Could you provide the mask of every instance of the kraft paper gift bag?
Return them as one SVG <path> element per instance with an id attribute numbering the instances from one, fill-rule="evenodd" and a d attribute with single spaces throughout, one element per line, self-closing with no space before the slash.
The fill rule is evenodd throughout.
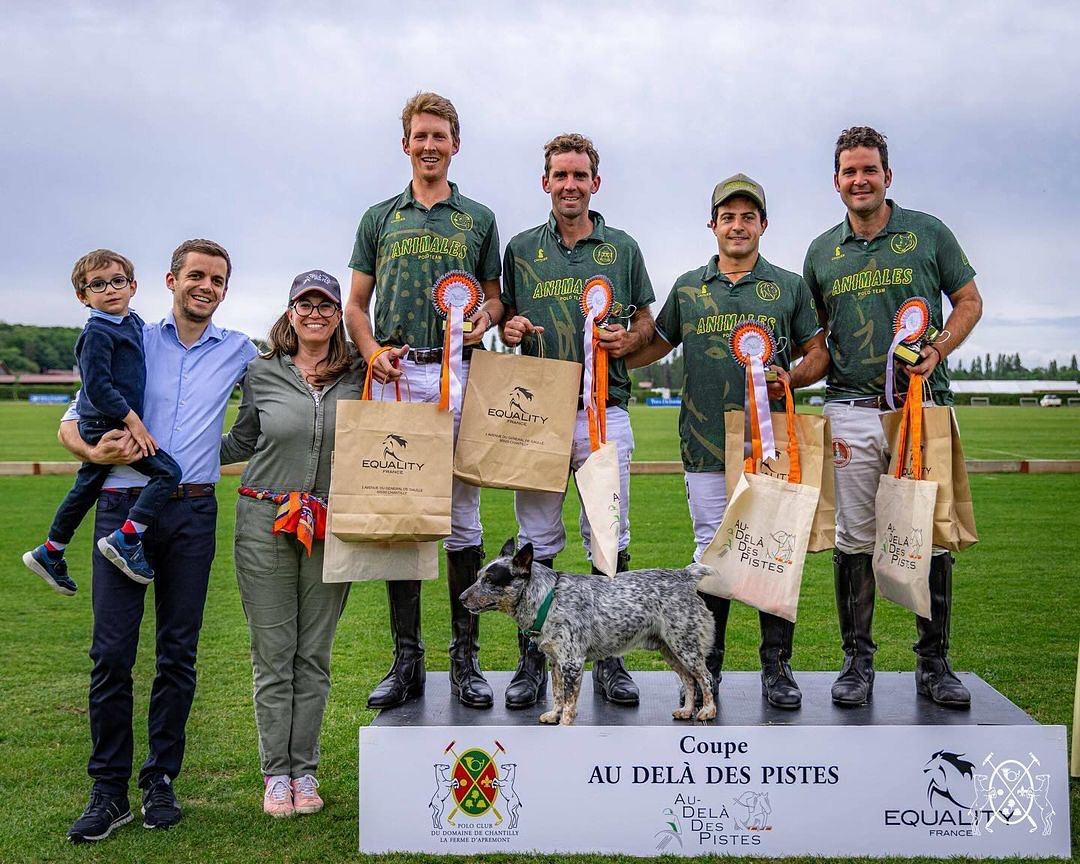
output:
<path id="1" fill-rule="evenodd" d="M 929 572 L 932 553 L 932 539 L 935 505 L 939 485 L 935 481 L 911 478 L 923 476 L 922 453 L 922 385 L 920 376 L 912 375 L 908 398 L 900 414 L 895 465 L 891 473 L 881 476 L 875 500 L 876 527 L 873 566 L 878 589 L 882 596 L 926 618 L 930 618 Z M 904 477 L 902 467 L 907 462 L 914 472 L 908 477 Z M 912 453 L 910 464 L 903 456 L 909 445 Z"/>
<path id="2" fill-rule="evenodd" d="M 580 363 L 514 354 L 498 354 L 487 351 L 473 351 L 454 454 L 454 474 L 459 479 L 476 486 L 520 490 L 562 492 L 566 490 L 582 369 Z"/>
<path id="3" fill-rule="evenodd" d="M 354 541 L 343 541 L 328 530 L 325 540 L 322 580 L 326 583 L 364 581 L 420 580 L 435 580 L 439 574 L 437 541 L 389 543 Z M 328 509 L 328 524 L 332 514 L 332 509 Z"/>
<path id="4" fill-rule="evenodd" d="M 802 469 L 802 482 L 806 485 L 818 487 L 820 492 L 808 543 L 807 552 L 817 552 L 834 548 L 836 515 L 835 504 L 835 488 L 831 428 L 827 417 L 805 414 L 794 414 Z M 725 454 L 727 495 L 730 500 L 743 465 L 745 413 L 741 411 L 725 412 Z M 755 466 L 757 474 L 785 479 L 789 470 L 788 450 L 787 415 L 774 411 L 772 419 L 776 451 L 771 458 L 759 460 Z"/>
<path id="5" fill-rule="evenodd" d="M 370 399 L 371 364 L 369 368 L 364 399 L 338 402 L 335 447 L 329 501 L 333 517 L 328 522 L 329 529 L 339 540 L 391 542 L 436 540 L 450 535 L 453 447 L 453 414 L 434 403 L 417 403 L 402 401 L 374 401 Z"/>
<path id="6" fill-rule="evenodd" d="M 978 541 L 968 476 L 954 410 L 946 406 L 923 406 L 922 467 L 922 479 L 936 481 L 938 486 L 933 523 L 933 545 L 953 551 L 965 549 Z M 898 442 L 902 411 L 882 415 L 881 420 L 891 450 L 890 473 L 895 473 L 897 461 L 901 458 Z M 911 455 L 905 454 L 902 476 L 912 477 Z"/>
<path id="7" fill-rule="evenodd" d="M 787 438 L 785 451 L 788 462 L 785 479 L 757 473 L 755 459 L 745 460 L 743 473 L 739 474 L 719 528 L 701 557 L 701 562 L 713 570 L 699 582 L 698 589 L 703 592 L 738 600 L 760 610 L 795 622 L 805 557 L 820 493 L 819 488 L 802 482 L 801 450 L 802 442 L 793 419 L 793 400 L 787 391 Z M 752 435 L 758 435 L 756 418 L 752 418 Z M 744 434 L 740 425 L 739 437 Z"/>
<path id="8" fill-rule="evenodd" d="M 599 445 L 575 473 L 575 480 L 590 529 L 590 550 L 593 565 L 608 576 L 614 576 L 617 570 L 618 547 L 620 526 L 620 484 L 617 447 L 614 442 L 606 442 Z"/>

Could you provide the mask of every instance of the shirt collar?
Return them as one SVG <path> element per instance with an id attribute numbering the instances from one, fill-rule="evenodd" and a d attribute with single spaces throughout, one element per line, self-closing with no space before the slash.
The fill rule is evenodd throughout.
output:
<path id="1" fill-rule="evenodd" d="M 211 321 L 210 321 L 200 338 L 190 347 L 193 348 L 209 340 L 220 341 L 224 338 L 224 331 Z M 159 325 L 162 329 L 171 333 L 174 339 L 179 343 L 178 333 L 173 311 L 171 309 Z"/>
<path id="2" fill-rule="evenodd" d="M 89 317 L 93 318 L 94 317 L 102 318 L 116 324 L 122 324 L 127 315 L 120 316 L 105 312 L 91 307 L 89 310 Z"/>
<path id="3" fill-rule="evenodd" d="M 606 224 L 602 215 L 598 211 L 589 210 L 589 217 L 593 224 L 593 229 L 591 233 L 583 242 L 594 240 L 601 243 L 606 241 Z M 549 216 L 547 224 L 549 230 L 557 239 L 561 237 L 553 211 Z"/>
<path id="4" fill-rule="evenodd" d="M 405 189 L 398 199 L 398 209 L 407 206 L 424 207 L 416 199 L 412 190 L 412 184 L 410 180 Z M 452 181 L 448 181 L 450 189 L 450 197 L 436 204 L 446 203 L 458 210 L 464 210 L 463 201 L 456 184 Z"/>
<path id="5" fill-rule="evenodd" d="M 751 271 L 741 276 L 737 282 L 752 276 L 756 276 L 760 279 L 773 280 L 774 267 L 759 252 L 758 257 Z M 704 282 L 719 278 L 727 280 L 718 269 L 718 255 L 714 255 L 707 264 L 704 275 Z"/>
<path id="6" fill-rule="evenodd" d="M 907 231 L 908 218 L 905 211 L 891 199 L 886 199 L 886 203 L 891 207 L 890 218 L 884 229 L 882 234 L 903 233 Z M 856 236 L 850 224 L 850 218 L 846 216 L 841 228 L 840 242 L 844 243 Z"/>

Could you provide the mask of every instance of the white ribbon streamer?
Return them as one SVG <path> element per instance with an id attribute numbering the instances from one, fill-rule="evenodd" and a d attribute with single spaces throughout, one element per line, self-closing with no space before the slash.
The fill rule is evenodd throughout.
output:
<path id="1" fill-rule="evenodd" d="M 451 305 L 449 309 L 448 322 L 449 334 L 449 355 L 448 359 L 449 381 L 449 403 L 450 410 L 456 413 L 460 412 L 463 392 L 462 379 L 463 321 L 463 306 Z"/>
<path id="2" fill-rule="evenodd" d="M 586 315 L 584 327 L 583 352 L 583 362 L 584 370 L 582 398 L 584 407 L 593 409 L 594 417 L 596 413 L 596 404 L 594 395 L 593 380 L 594 374 L 593 335 L 596 318 L 596 310 L 590 306 Z"/>
<path id="3" fill-rule="evenodd" d="M 764 367 L 760 356 L 755 355 L 750 357 L 750 376 L 754 391 L 755 403 L 760 433 L 763 459 L 773 458 L 776 450 L 766 383 L 764 375 Z M 749 405 L 746 412 L 749 414 Z"/>
<path id="4" fill-rule="evenodd" d="M 895 369 L 894 352 L 898 345 L 912 337 L 919 331 L 915 329 L 908 329 L 902 326 L 893 338 L 887 353 L 885 391 L 887 403 L 892 410 L 896 410 L 894 379 L 895 375 Z"/>

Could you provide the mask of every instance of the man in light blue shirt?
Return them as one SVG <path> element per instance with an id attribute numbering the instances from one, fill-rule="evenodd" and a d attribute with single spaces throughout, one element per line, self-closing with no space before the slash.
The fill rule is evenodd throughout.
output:
<path id="1" fill-rule="evenodd" d="M 161 322 L 145 325 L 143 336 L 147 372 L 143 421 L 159 446 L 171 454 L 182 469 L 181 485 L 163 510 L 156 529 L 144 538 L 147 557 L 155 570 L 156 666 L 148 713 L 148 754 L 139 773 L 144 827 L 171 828 L 182 816 L 171 785 L 182 765 L 186 724 L 195 691 L 195 658 L 215 545 L 217 505 L 213 488 L 220 475 L 219 448 L 228 397 L 257 351 L 246 335 L 217 327 L 210 319 L 227 292 L 231 266 L 227 250 L 209 240 L 189 240 L 175 250 L 165 284 L 173 294 L 172 311 Z M 97 503 L 92 595 L 94 617 L 89 712 L 92 748 L 87 770 L 94 783 L 87 809 L 67 833 L 75 843 L 100 840 L 133 818 L 128 800 L 128 786 L 133 766 L 133 670 L 147 587 L 128 579 L 96 549 L 96 541 L 118 528 L 146 478 L 128 466 L 138 455 L 127 431 L 109 432 L 92 448 L 80 438 L 75 418 L 66 414 L 58 435 L 63 445 L 82 460 L 113 465 Z"/>

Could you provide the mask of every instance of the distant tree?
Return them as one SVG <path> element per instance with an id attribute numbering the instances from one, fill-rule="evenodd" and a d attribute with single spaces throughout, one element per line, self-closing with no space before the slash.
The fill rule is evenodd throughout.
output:
<path id="1" fill-rule="evenodd" d="M 1069 370 L 1074 373 L 1080 372 L 1080 369 L 1078 369 L 1076 354 L 1072 354 Z"/>

